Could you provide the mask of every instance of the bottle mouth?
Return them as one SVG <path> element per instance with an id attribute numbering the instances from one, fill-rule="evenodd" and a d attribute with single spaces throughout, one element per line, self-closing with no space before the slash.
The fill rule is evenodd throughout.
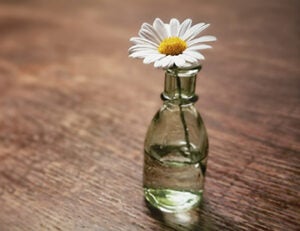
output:
<path id="1" fill-rule="evenodd" d="M 179 101 L 184 104 L 194 103 L 199 100 L 197 99 L 199 98 L 198 95 L 194 94 L 194 95 L 188 97 L 184 96 L 183 96 L 181 100 L 178 99 L 178 97 L 171 97 L 165 93 L 163 91 L 160 96 L 161 100 L 166 101 L 170 101 L 171 103 L 171 101 L 175 102 Z"/>
<path id="2" fill-rule="evenodd" d="M 182 68 L 174 67 L 166 69 L 166 74 L 176 77 L 191 77 L 197 75 L 197 73 L 201 70 L 202 66 L 201 65 L 197 65 L 197 66 L 186 67 Z"/>

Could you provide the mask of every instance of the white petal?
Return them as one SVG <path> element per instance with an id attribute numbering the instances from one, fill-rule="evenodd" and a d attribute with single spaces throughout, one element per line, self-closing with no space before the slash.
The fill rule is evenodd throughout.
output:
<path id="1" fill-rule="evenodd" d="M 169 55 L 167 56 L 161 61 L 162 67 L 167 68 L 165 67 L 170 67 L 168 66 L 172 64 L 172 56 Z"/>
<path id="2" fill-rule="evenodd" d="M 148 47 L 140 45 L 138 46 L 140 47 L 135 47 L 138 45 L 135 45 L 131 47 L 128 50 L 129 54 L 136 52 L 143 51 L 154 53 L 159 53 L 157 49 L 156 48 Z"/>
<path id="3" fill-rule="evenodd" d="M 153 26 L 147 23 L 144 23 L 142 27 L 143 27 L 143 29 L 147 30 L 156 37 L 158 43 L 159 45 L 162 40 L 161 37 L 158 33 L 154 27 L 153 29 Z"/>
<path id="4" fill-rule="evenodd" d="M 189 46 L 199 43 L 203 42 L 207 42 L 216 41 L 217 40 L 215 36 L 212 36 L 208 35 L 206 36 L 202 36 L 198 38 L 191 40 L 187 42 L 188 46 Z"/>
<path id="5" fill-rule="evenodd" d="M 161 41 L 164 39 L 168 37 L 168 35 L 165 25 L 161 19 L 157 18 L 156 18 L 153 23 L 153 28 L 156 30 L 159 37 Z"/>
<path id="6" fill-rule="evenodd" d="M 182 57 L 188 62 L 193 63 L 197 62 L 197 59 L 191 56 L 185 54 L 181 54 Z"/>
<path id="7" fill-rule="evenodd" d="M 170 28 L 170 24 L 165 24 L 166 31 L 167 33 L 167 37 L 171 37 Z"/>
<path id="8" fill-rule="evenodd" d="M 175 62 L 175 61 L 174 57 L 176 56 L 169 56 L 169 59 L 165 61 L 164 66 L 164 68 L 168 68 L 174 66 Z"/>
<path id="9" fill-rule="evenodd" d="M 188 47 L 186 50 L 201 50 L 208 49 L 212 48 L 212 46 L 204 44 L 200 44 L 202 45 L 196 45 Z"/>
<path id="10" fill-rule="evenodd" d="M 144 52 L 152 54 L 160 54 L 154 50 L 148 49 L 136 49 L 134 50 L 130 50 L 128 51 L 129 55 L 133 54 L 134 53 L 140 52 Z"/>
<path id="11" fill-rule="evenodd" d="M 152 54 L 154 55 L 150 55 L 146 57 L 145 58 L 143 61 L 144 64 L 148 64 L 156 61 L 164 57 L 166 55 L 162 54 Z"/>
<path id="12" fill-rule="evenodd" d="M 147 39 L 139 37 L 133 37 L 129 40 L 135 44 L 150 44 L 154 46 L 154 47 L 158 47 L 158 44 Z"/>
<path id="13" fill-rule="evenodd" d="M 183 53 L 186 55 L 190 56 L 197 59 L 198 60 L 204 60 L 205 58 L 201 53 L 194 51 L 185 50 Z"/>
<path id="14" fill-rule="evenodd" d="M 181 37 L 185 34 L 187 30 L 191 27 L 192 21 L 191 19 L 186 19 L 180 26 L 178 36 Z"/>
<path id="15" fill-rule="evenodd" d="M 178 20 L 174 18 L 173 17 L 170 21 L 170 25 L 169 23 L 170 29 L 170 36 L 175 37 L 176 35 L 176 37 L 178 36 L 179 28 L 180 25 Z"/>
<path id="16" fill-rule="evenodd" d="M 136 58 L 144 58 L 150 55 L 158 54 L 153 52 L 154 51 L 147 51 L 141 50 L 143 51 L 137 51 L 130 54 L 129 57 Z"/>
<path id="17" fill-rule="evenodd" d="M 168 68 L 174 66 L 175 63 L 174 56 L 171 56 L 171 60 L 170 58 L 169 62 L 167 66 Z"/>
<path id="18" fill-rule="evenodd" d="M 204 23 L 201 23 L 197 24 L 189 28 L 186 32 L 182 37 L 182 39 L 187 40 L 188 40 L 188 39 L 193 33 L 197 28 L 200 28 L 206 24 Z"/>
<path id="19" fill-rule="evenodd" d="M 182 68 L 183 68 L 191 66 L 191 63 L 190 63 L 186 61 L 181 65 L 177 67 Z"/>
<path id="20" fill-rule="evenodd" d="M 154 67 L 159 68 L 164 68 L 168 67 L 169 64 L 172 60 L 172 56 L 166 56 L 162 58 L 163 59 L 158 60 L 154 63 Z"/>
<path id="21" fill-rule="evenodd" d="M 158 60 L 154 62 L 154 67 L 156 68 L 160 68 L 161 66 L 161 59 Z"/>
<path id="22" fill-rule="evenodd" d="M 184 34 L 182 38 L 186 41 L 188 41 L 194 38 L 195 37 L 201 32 L 207 28 L 210 24 L 200 23 L 198 24 L 197 24 L 192 27 Z"/>
<path id="23" fill-rule="evenodd" d="M 150 31 L 144 28 L 142 28 L 139 32 L 139 36 L 149 40 L 157 44 L 161 43 L 160 42 L 159 38 L 158 38 Z"/>
<path id="24" fill-rule="evenodd" d="M 128 52 L 131 53 L 132 53 L 140 51 L 145 51 L 154 53 L 158 53 L 156 49 L 142 48 L 136 48 L 130 49 L 129 47 Z"/>
<path id="25" fill-rule="evenodd" d="M 183 56 L 175 56 L 174 59 L 176 66 L 181 67 L 185 64 L 185 60 L 181 57 Z"/>
<path id="26" fill-rule="evenodd" d="M 151 45 L 147 44 L 137 44 L 132 46 L 128 49 L 130 50 L 139 49 L 141 48 L 142 49 L 148 49 L 157 50 L 157 48 Z"/>

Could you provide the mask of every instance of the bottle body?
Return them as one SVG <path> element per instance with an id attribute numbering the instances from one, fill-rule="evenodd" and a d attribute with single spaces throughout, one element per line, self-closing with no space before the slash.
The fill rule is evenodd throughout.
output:
<path id="1" fill-rule="evenodd" d="M 188 84 L 196 82 L 186 78 L 195 78 L 196 74 L 186 77 L 178 77 L 178 73 L 171 75 L 166 75 L 166 84 L 168 80 L 173 81 L 171 88 L 176 90 L 170 91 L 165 90 L 164 104 L 154 117 L 151 123 L 146 136 L 144 148 L 144 192 L 146 200 L 152 205 L 165 212 L 175 212 L 187 210 L 195 206 L 201 201 L 207 160 L 208 148 L 208 139 L 205 127 L 201 117 L 194 105 L 195 98 L 193 88 Z M 188 90 L 184 92 L 184 85 Z M 188 94 L 192 89 L 192 94 Z"/>

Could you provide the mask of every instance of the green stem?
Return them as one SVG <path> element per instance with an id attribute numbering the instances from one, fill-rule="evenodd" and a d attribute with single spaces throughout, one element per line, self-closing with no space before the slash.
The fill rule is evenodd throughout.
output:
<path id="1" fill-rule="evenodd" d="M 189 138 L 189 134 L 185 118 L 184 113 L 182 109 L 182 98 L 181 85 L 180 78 L 176 71 L 176 81 L 178 90 L 179 98 L 179 103 L 180 115 L 181 121 L 183 125 L 185 138 L 186 143 L 189 153 L 191 153 L 191 147 Z"/>

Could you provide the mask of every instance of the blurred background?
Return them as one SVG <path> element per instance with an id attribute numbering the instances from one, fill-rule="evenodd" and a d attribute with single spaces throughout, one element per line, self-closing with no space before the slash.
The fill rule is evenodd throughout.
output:
<path id="1" fill-rule="evenodd" d="M 299 226 L 299 143 L 300 31 L 299 0 L 252 1 L 240 0 L 184 0 L 161 1 L 157 0 L 87 0 L 83 1 L 9 0 L 0 0 L 0 230 L 297 230 Z M 205 122 L 210 140 L 210 149 L 206 184 L 205 199 L 201 207 L 187 215 L 176 217 L 151 211 L 144 205 L 142 189 L 143 143 L 146 130 L 154 114 L 162 103 L 159 97 L 163 89 L 164 73 L 141 61 L 128 59 L 129 38 L 136 36 L 143 22 L 152 23 L 157 16 L 167 23 L 174 16 L 181 21 L 190 17 L 194 23 L 204 22 L 212 24 L 203 34 L 215 35 L 218 39 L 212 49 L 204 52 L 206 59 L 198 76 L 197 89 L 199 100 L 196 104 Z"/>

